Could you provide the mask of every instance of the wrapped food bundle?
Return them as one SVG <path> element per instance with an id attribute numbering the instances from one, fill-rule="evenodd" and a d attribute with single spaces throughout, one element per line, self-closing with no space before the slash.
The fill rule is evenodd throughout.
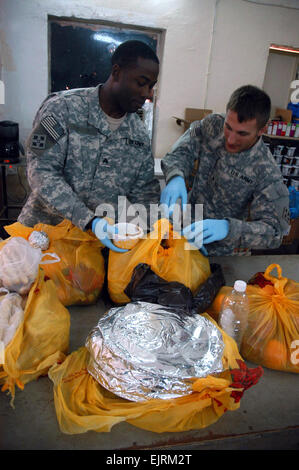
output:
<path id="1" fill-rule="evenodd" d="M 95 303 L 101 293 L 104 282 L 105 272 L 104 259 L 101 252 L 103 245 L 91 231 L 86 232 L 73 225 L 70 220 L 64 220 L 59 224 L 54 226 L 40 223 L 35 225 L 33 228 L 24 226 L 18 222 L 5 227 L 6 232 L 12 237 L 22 237 L 34 247 L 38 247 L 42 250 L 47 250 L 47 255 L 57 256 L 58 262 L 54 263 L 42 262 L 42 267 L 47 277 L 51 279 L 55 283 L 59 299 L 65 306 Z"/>
<path id="2" fill-rule="evenodd" d="M 82 347 L 68 355 L 63 362 L 54 364 L 47 374 L 54 384 L 54 401 L 58 423 L 62 432 L 68 434 L 81 434 L 89 431 L 102 432 L 110 432 L 114 426 L 125 421 L 131 425 L 156 433 L 185 431 L 205 428 L 219 420 L 224 413 L 238 409 L 245 391 L 258 383 L 263 374 L 262 367 L 248 368 L 239 353 L 236 342 L 217 326 L 216 322 L 207 314 L 197 315 L 198 318 L 204 318 L 220 330 L 224 347 L 222 357 L 222 372 L 212 374 L 217 368 L 217 353 L 212 347 L 210 352 L 214 358 L 206 362 L 201 371 L 208 372 L 208 362 L 211 373 L 203 378 L 187 379 L 184 384 L 182 378 L 198 372 L 200 357 L 208 359 L 206 338 L 204 334 L 204 327 L 196 331 L 195 324 L 190 324 L 190 317 L 183 316 L 189 323 L 179 323 L 179 319 L 174 316 L 163 308 L 163 320 L 160 311 L 144 309 L 136 303 L 141 316 L 137 334 L 133 333 L 135 322 L 130 322 L 130 328 L 126 329 L 127 345 L 123 335 L 115 336 L 110 352 L 106 339 L 107 335 L 103 326 L 89 335 L 88 341 L 91 353 L 86 346 Z M 97 366 L 97 373 L 106 365 L 95 363 L 94 357 L 101 358 L 100 344 L 104 344 L 103 360 L 107 366 L 107 378 L 109 372 L 109 386 L 115 393 L 108 391 L 92 374 L 91 368 Z M 118 328 L 118 316 L 109 310 L 105 319 L 109 331 L 125 333 L 125 328 Z M 188 394 L 174 398 L 166 398 L 171 381 L 176 387 L 180 379 L 182 388 L 174 390 Z M 150 330 L 149 321 L 142 316 L 146 313 L 151 315 L 147 318 L 157 317 Z M 221 340 L 218 344 L 217 333 L 212 342 L 217 348 L 220 356 Z M 126 348 L 133 353 L 141 353 L 139 360 L 129 356 Z M 192 382 L 192 393 L 187 389 L 188 381 Z M 200 353 L 195 357 L 199 341 L 201 346 Z M 180 343 L 181 356 L 175 355 Z M 148 392 L 154 396 L 161 396 L 161 398 L 149 398 Z M 124 393 L 128 399 L 118 396 L 119 392 Z M 122 307 L 120 311 L 128 313 L 127 307 Z M 167 386 L 164 395 L 161 391 L 163 386 Z M 166 328 L 167 315 L 171 320 Z M 139 343 L 132 344 L 137 336 Z M 101 339 L 101 330 L 106 335 Z M 168 377 L 163 383 L 160 378 Z M 148 347 L 142 350 L 144 343 Z M 123 366 L 127 367 L 125 375 Z M 133 315 L 137 318 L 137 310 Z M 170 355 L 174 350 L 173 359 Z M 142 325 L 147 326 L 148 332 Z M 145 377 L 150 380 L 144 382 Z M 138 345 L 138 351 L 134 346 Z"/>
<path id="3" fill-rule="evenodd" d="M 249 300 L 249 306 L 248 327 L 245 332 L 241 349 L 241 353 L 244 358 L 250 361 L 268 368 L 288 372 L 299 373 L 299 365 L 297 347 L 299 339 L 299 283 L 282 275 L 282 268 L 277 264 L 270 264 L 264 272 L 256 273 L 248 282 L 247 292 Z M 277 277 L 270 273 L 275 269 L 277 270 Z"/>
<path id="4" fill-rule="evenodd" d="M 4 342 L 4 347 L 6 347 L 15 335 L 17 329 L 23 320 L 24 316 L 24 312 L 23 308 L 24 300 L 19 294 L 15 293 L 8 293 L 0 297 L 0 341 Z"/>
<path id="5" fill-rule="evenodd" d="M 58 299 L 56 286 L 49 278 L 46 281 L 44 271 L 40 268 L 28 295 L 20 295 L 16 293 L 6 293 L 0 297 L 0 339 L 4 344 L 4 362 L 0 357 L 0 381 L 1 391 L 8 391 L 11 396 L 11 405 L 14 401 L 16 384 L 21 390 L 29 382 L 47 373 L 50 367 L 58 361 L 63 361 L 68 348 L 69 342 L 70 316 L 67 310 Z M 7 289 L 1 288 L 1 293 Z"/>
<path id="6" fill-rule="evenodd" d="M 91 332 L 86 341 L 86 346 L 90 353 L 90 358 L 87 370 L 102 386 L 118 396 L 133 401 L 142 401 L 154 398 L 169 399 L 191 394 L 193 382 L 198 378 L 222 372 L 223 368 L 222 360 L 224 345 L 221 332 L 216 325 L 203 316 L 197 315 L 181 316 L 170 308 L 156 304 L 145 302 L 132 302 L 125 306 L 113 308 L 102 318 Z"/>
<path id="7" fill-rule="evenodd" d="M 172 225 L 168 219 L 159 219 L 154 225 L 152 231 L 147 234 L 145 238 L 139 239 L 138 243 L 125 253 L 118 253 L 110 250 L 109 255 L 108 271 L 107 275 L 109 296 L 114 303 L 119 304 L 123 304 L 129 302 L 130 298 L 126 295 L 125 290 L 131 280 L 135 268 L 142 263 L 148 265 L 154 273 L 165 281 L 170 282 L 179 282 L 191 290 L 192 294 L 198 291 L 199 287 L 208 279 L 211 274 L 210 264 L 208 258 L 202 255 L 199 250 L 193 250 L 187 240 L 174 230 Z"/>
<path id="8" fill-rule="evenodd" d="M 30 242 L 21 237 L 11 237 L 4 245 L 0 252 L 0 280 L 5 288 L 12 292 L 16 292 L 20 294 L 27 294 L 34 282 L 37 276 L 40 263 L 41 264 L 47 264 L 59 261 L 59 258 L 54 254 L 47 253 L 43 254 L 39 246 L 34 242 L 36 246 L 32 246 Z M 43 256 L 48 255 L 48 254 L 55 259 L 42 261 Z"/>

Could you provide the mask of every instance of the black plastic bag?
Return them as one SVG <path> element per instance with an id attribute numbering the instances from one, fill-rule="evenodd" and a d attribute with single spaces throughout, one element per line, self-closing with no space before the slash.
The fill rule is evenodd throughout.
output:
<path id="1" fill-rule="evenodd" d="M 141 301 L 154 303 L 179 309 L 185 313 L 191 313 L 193 298 L 191 290 L 180 282 L 168 282 L 157 275 L 151 270 L 150 266 L 144 263 L 140 263 L 135 268 L 130 282 L 127 286 L 124 292 L 132 301 Z"/>
<path id="2" fill-rule="evenodd" d="M 217 264 L 210 264 L 211 275 L 200 287 L 194 296 L 189 288 L 178 282 L 168 282 L 157 275 L 151 270 L 150 266 L 144 263 L 140 263 L 135 268 L 130 282 L 127 286 L 124 292 L 132 301 L 141 301 L 159 304 L 164 306 L 168 306 L 176 309 L 180 313 L 185 314 L 204 313 L 212 303 L 221 287 L 226 284 L 222 271 L 221 266 Z"/>
<path id="3" fill-rule="evenodd" d="M 198 291 L 194 294 L 192 303 L 193 309 L 196 313 L 204 313 L 213 302 L 215 298 L 221 287 L 225 285 L 225 279 L 220 264 L 210 263 L 211 274 L 207 280 L 199 287 Z"/>

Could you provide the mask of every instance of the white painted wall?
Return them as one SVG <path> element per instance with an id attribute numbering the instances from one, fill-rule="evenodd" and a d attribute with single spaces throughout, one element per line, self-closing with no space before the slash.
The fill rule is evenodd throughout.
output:
<path id="1" fill-rule="evenodd" d="M 5 105 L 0 105 L 0 119 L 9 119 L 19 122 L 21 142 L 25 139 L 31 128 L 34 116 L 48 89 L 47 15 L 74 17 L 86 19 L 100 19 L 148 27 L 166 29 L 163 61 L 159 81 L 157 108 L 157 120 L 153 144 L 155 157 L 162 157 L 182 133 L 172 116 L 183 116 L 185 107 L 209 108 L 223 113 L 229 96 L 237 86 L 249 83 L 262 87 L 268 56 L 268 48 L 271 43 L 285 44 L 299 47 L 299 9 L 260 5 L 243 0 L 35 0 L 0 0 L 0 54 L 1 60 L 0 79 L 4 81 L 6 95 Z M 298 0 L 288 0 L 285 4 L 289 7 L 299 5 Z"/>

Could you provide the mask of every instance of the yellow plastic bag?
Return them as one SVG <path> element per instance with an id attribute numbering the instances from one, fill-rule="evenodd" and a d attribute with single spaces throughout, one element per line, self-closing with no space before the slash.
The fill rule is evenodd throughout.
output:
<path id="1" fill-rule="evenodd" d="M 160 219 L 154 225 L 154 230 L 148 234 L 146 238 L 141 240 L 129 251 L 125 253 L 119 253 L 110 251 L 109 255 L 108 272 L 108 291 L 112 301 L 119 304 L 131 301 L 126 295 L 124 291 L 131 279 L 135 267 L 140 263 L 144 263 L 149 265 L 154 273 L 163 279 L 170 282 L 175 281 L 182 283 L 194 293 L 199 286 L 209 277 L 211 273 L 209 260 L 197 250 L 185 248 L 191 247 L 184 237 L 176 238 L 175 232 L 167 219 Z"/>
<path id="2" fill-rule="evenodd" d="M 109 432 L 113 426 L 120 422 L 125 421 L 137 427 L 158 433 L 167 432 L 176 432 L 204 428 L 215 422 L 228 410 L 235 410 L 239 408 L 239 403 L 245 389 L 257 383 L 263 372 L 262 368 L 248 369 L 239 354 L 236 343 L 229 336 L 222 332 L 225 345 L 223 357 L 224 372 L 216 376 L 207 376 L 206 378 L 194 379 L 193 387 L 194 391 L 191 395 L 170 400 L 154 399 L 143 402 L 133 402 L 120 398 L 103 388 L 87 371 L 89 352 L 84 346 L 68 356 L 62 364 L 53 366 L 49 371 L 49 376 L 54 384 L 54 399 L 57 417 L 61 431 L 67 434 L 75 434 L 84 433 L 91 430 L 98 432 Z M 209 316 L 205 314 L 206 318 L 211 320 Z"/>
<path id="3" fill-rule="evenodd" d="M 4 352 L 4 362 L 0 366 L 0 383 L 2 385 L 2 391 L 8 390 L 12 397 L 12 404 L 15 396 L 15 384 L 22 390 L 25 384 L 37 378 L 42 375 L 46 375 L 50 367 L 60 361 L 64 360 L 69 344 L 70 316 L 68 310 L 62 305 L 57 296 L 56 288 L 52 280 L 45 281 L 45 275 L 42 269 L 39 269 L 38 275 L 36 280 L 29 292 L 24 311 L 24 319 L 20 324 L 13 338 L 7 345 Z"/>
<path id="4" fill-rule="evenodd" d="M 247 288 L 247 292 L 249 299 L 249 313 L 248 326 L 243 339 L 241 351 L 243 357 L 254 363 L 273 369 L 299 373 L 299 283 L 295 281 L 282 277 L 282 272 L 281 267 L 277 264 L 271 264 L 264 273 L 259 273 L 250 281 Z M 275 268 L 277 269 L 278 277 L 273 276 L 269 273 Z"/>
<path id="5" fill-rule="evenodd" d="M 50 242 L 50 247 L 45 251 L 55 253 L 60 257 L 60 262 L 51 264 L 45 264 L 42 267 L 48 277 L 53 280 L 57 288 L 59 298 L 64 306 L 95 303 L 100 295 L 104 282 L 105 272 L 104 263 L 104 259 L 101 253 L 103 246 L 95 236 L 90 232 L 85 232 L 75 226 L 69 220 L 65 220 L 56 226 L 42 224 L 38 224 L 31 228 L 24 226 L 18 222 L 9 226 L 4 226 L 7 233 L 12 236 L 21 236 L 28 239 L 33 230 L 43 231 L 48 235 Z"/>

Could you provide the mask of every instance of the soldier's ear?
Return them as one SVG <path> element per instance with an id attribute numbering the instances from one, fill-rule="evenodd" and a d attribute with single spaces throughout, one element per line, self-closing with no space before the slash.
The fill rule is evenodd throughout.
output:
<path id="1" fill-rule="evenodd" d="M 258 136 L 262 136 L 260 135 L 265 134 L 267 133 L 267 124 L 261 128 L 258 132 Z"/>
<path id="2" fill-rule="evenodd" d="M 119 80 L 120 72 L 121 70 L 119 65 L 117 64 L 115 64 L 112 66 L 111 75 L 115 81 L 118 81 Z"/>

